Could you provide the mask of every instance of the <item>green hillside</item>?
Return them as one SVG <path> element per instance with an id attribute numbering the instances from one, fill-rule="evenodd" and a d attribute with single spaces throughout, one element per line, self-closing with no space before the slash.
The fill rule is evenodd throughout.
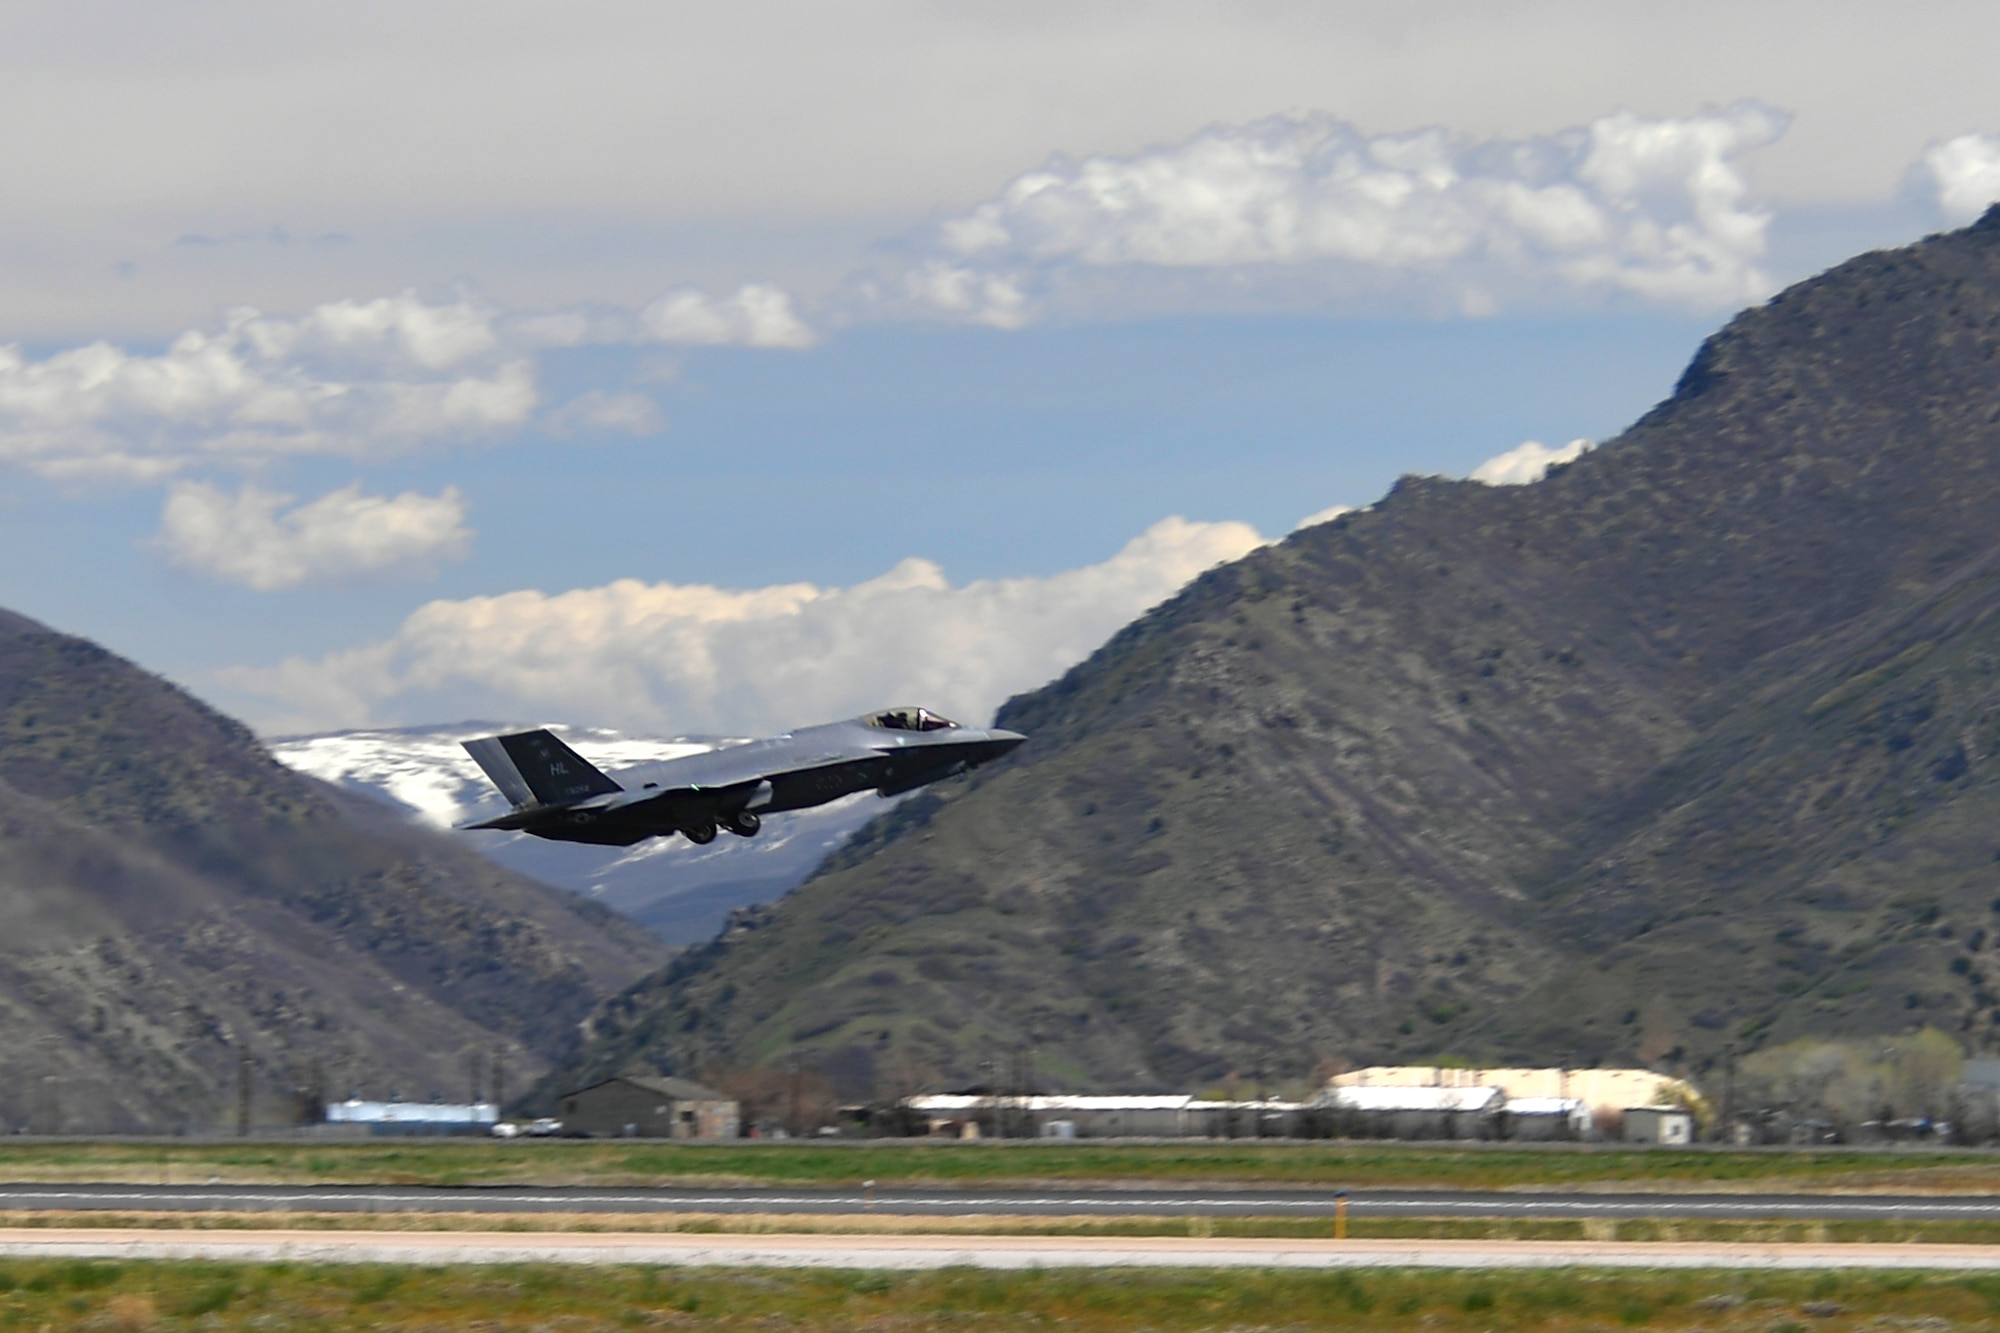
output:
<path id="1" fill-rule="evenodd" d="M 1042 1081 L 1075 1088 L 1147 1088 L 1387 1060 L 1647 1061 L 1699 1075 L 1728 1045 L 1937 1025 L 1979 1048 L 2000 1028 L 1985 944 L 2000 937 L 2000 312 L 2000 210 L 1968 230 L 1856 259 L 1739 316 L 1705 344 L 1671 397 L 1618 438 L 1529 488 L 1407 478 L 1382 502 L 1208 573 L 1052 685 L 1009 702 L 998 721 L 1033 738 L 1009 763 L 911 802 L 873 826 L 799 891 L 608 1003 L 568 1078 L 638 1060 L 688 1070 L 806 1058 L 855 1096 L 922 1082 L 971 1080 L 1030 1048 Z"/>

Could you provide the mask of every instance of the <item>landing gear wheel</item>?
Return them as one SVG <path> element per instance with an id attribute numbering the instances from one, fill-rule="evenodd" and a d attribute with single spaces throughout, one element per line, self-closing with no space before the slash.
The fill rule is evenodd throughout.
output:
<path id="1" fill-rule="evenodd" d="M 712 823 L 702 823 L 687 827 L 682 830 L 683 835 L 691 842 L 697 845 L 706 845 L 712 842 L 717 835 L 717 826 Z"/>
<path id="2" fill-rule="evenodd" d="M 761 828 L 761 818 L 757 813 L 750 811 L 742 811 L 724 821 L 724 827 L 737 836 L 747 838 L 755 836 Z"/>

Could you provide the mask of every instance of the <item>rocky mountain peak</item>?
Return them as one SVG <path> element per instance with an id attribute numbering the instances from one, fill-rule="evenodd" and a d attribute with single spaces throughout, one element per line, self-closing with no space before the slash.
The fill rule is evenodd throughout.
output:
<path id="1" fill-rule="evenodd" d="M 623 994 L 572 1071 L 640 1058 L 687 1070 L 804 1055 L 858 1096 L 914 1075 L 968 1082 L 995 1053 L 1034 1049 L 1045 1083 L 1100 1089 L 1181 1086 L 1255 1068 L 1301 1075 L 1326 1063 L 1640 1061 L 1698 1075 L 1727 1045 L 1935 1025 L 1982 1049 L 2000 1035 L 2000 978 L 1987 979 L 2000 801 L 2000 252 L 1992 213 L 1973 228 L 1854 259 L 1739 315 L 1703 344 L 1672 395 L 1621 435 L 1527 487 L 1408 477 L 1382 501 L 1206 574 L 1048 687 L 1008 702 L 1000 721 L 1033 737 L 1012 760 L 868 827 L 758 930 Z"/>

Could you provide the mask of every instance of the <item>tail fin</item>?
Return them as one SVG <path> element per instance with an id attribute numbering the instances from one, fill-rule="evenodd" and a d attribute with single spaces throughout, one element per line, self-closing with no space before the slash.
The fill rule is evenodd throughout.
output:
<path id="1" fill-rule="evenodd" d="M 621 787 L 576 754 L 545 728 L 526 732 L 463 742 L 463 746 L 515 808 L 531 805 L 563 805 L 598 795 L 622 791 Z"/>

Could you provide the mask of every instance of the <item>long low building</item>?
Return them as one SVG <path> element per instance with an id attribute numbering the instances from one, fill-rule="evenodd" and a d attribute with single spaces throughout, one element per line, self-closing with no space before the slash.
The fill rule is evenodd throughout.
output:
<path id="1" fill-rule="evenodd" d="M 1308 1103 L 1308 1108 L 1328 1114 L 1332 1118 L 1331 1131 L 1341 1137 L 1380 1137 L 1410 1139 L 1492 1139 L 1501 1137 L 1506 1096 L 1497 1088 L 1486 1086 L 1358 1086 L 1331 1088 Z"/>
<path id="2" fill-rule="evenodd" d="M 1176 1137 L 1198 1132 L 1190 1128 L 1188 1107 L 1196 1100 L 1188 1095 L 1128 1096 L 1002 1096 L 963 1094 L 944 1094 L 910 1098 L 906 1105 L 929 1120 L 933 1132 L 968 1136 L 966 1126 L 976 1126 L 972 1133 L 1021 1133 L 1030 1126 L 1038 1134 L 1042 1125 L 1053 1122 L 1068 1123 L 1079 1137 Z M 1006 1123 L 1018 1118 L 1025 1123 L 1020 1127 Z"/>
<path id="3" fill-rule="evenodd" d="M 357 1127 L 355 1131 L 381 1135 L 476 1135 L 490 1133 L 499 1116 L 499 1107 L 491 1103 L 382 1102 L 352 1098 L 324 1106 L 324 1122 L 329 1125 Z"/>
<path id="4" fill-rule="evenodd" d="M 1421 1140 L 1582 1140 L 1619 1132 L 1625 1106 L 1601 1119 L 1583 1096 L 1510 1094 L 1505 1088 L 1450 1077 L 1425 1083 L 1336 1082 L 1305 1102 L 1208 1100 L 1184 1094 L 1114 1096 L 1068 1095 L 943 1094 L 911 1097 L 902 1104 L 936 1135 L 951 1137 L 1206 1137 L 1391 1138 Z M 1691 1125 L 1692 1117 L 1671 1104 L 1653 1108 L 1673 1112 Z"/>
<path id="5" fill-rule="evenodd" d="M 1286 1101 L 1223 1101 L 1199 1099 L 1185 1094 L 1141 1095 L 1020 1095 L 944 1094 L 912 1097 L 903 1104 L 928 1120 L 932 1134 L 963 1137 L 990 1134 L 1018 1137 L 1045 1134 L 1064 1137 L 1285 1137 L 1297 1134 L 1300 1104 Z"/>

